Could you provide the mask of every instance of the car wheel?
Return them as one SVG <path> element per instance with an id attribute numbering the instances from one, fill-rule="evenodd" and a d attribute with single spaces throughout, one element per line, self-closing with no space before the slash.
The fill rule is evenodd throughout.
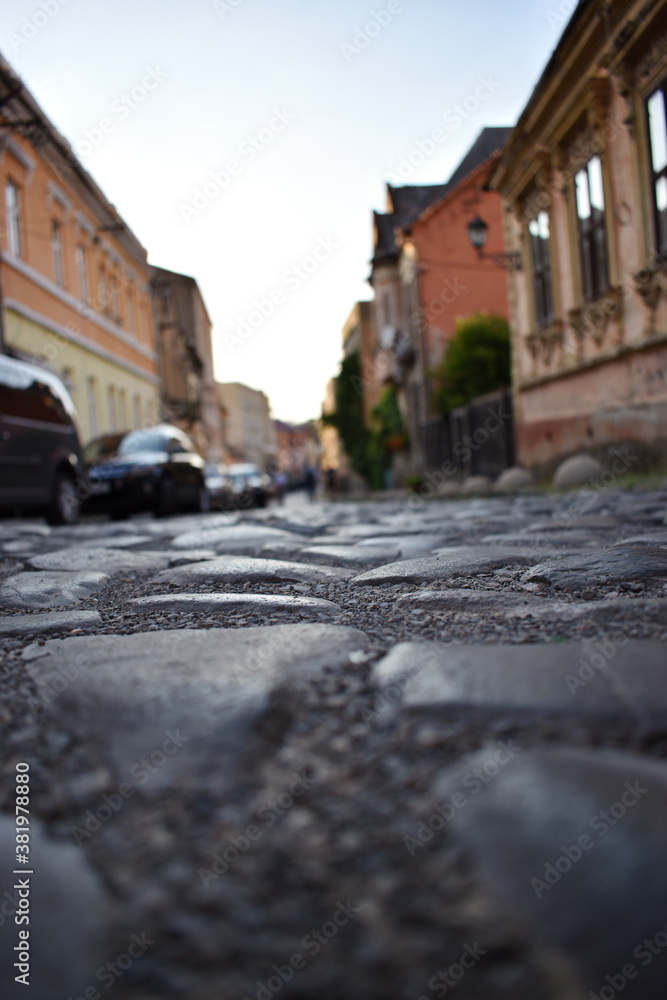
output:
<path id="1" fill-rule="evenodd" d="M 174 514 L 176 510 L 176 490 L 174 480 L 170 477 L 164 477 L 160 484 L 158 494 L 158 501 L 155 513 L 157 517 L 168 517 Z"/>
<path id="2" fill-rule="evenodd" d="M 54 485 L 53 496 L 51 503 L 47 511 L 46 516 L 48 523 L 55 525 L 72 525 L 78 523 L 80 512 L 80 501 L 77 495 L 75 482 L 71 474 L 62 471 L 57 473 Z"/>

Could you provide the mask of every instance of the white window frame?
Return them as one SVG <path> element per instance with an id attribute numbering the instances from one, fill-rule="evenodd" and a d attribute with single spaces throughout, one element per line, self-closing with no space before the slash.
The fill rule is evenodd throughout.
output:
<path id="1" fill-rule="evenodd" d="M 51 243 L 54 277 L 55 282 L 60 288 L 65 288 L 65 270 L 64 247 L 62 233 L 62 225 L 58 219 L 51 219 Z"/>
<path id="2" fill-rule="evenodd" d="M 80 299 L 85 304 L 89 304 L 90 299 L 88 274 L 86 249 L 83 245 L 78 244 L 75 252 L 79 286 Z"/>
<path id="3" fill-rule="evenodd" d="M 8 252 L 13 256 L 22 259 L 23 255 L 22 215 L 21 194 L 21 189 L 13 180 L 7 179 L 5 187 L 5 211 L 6 215 L 5 222 Z"/>

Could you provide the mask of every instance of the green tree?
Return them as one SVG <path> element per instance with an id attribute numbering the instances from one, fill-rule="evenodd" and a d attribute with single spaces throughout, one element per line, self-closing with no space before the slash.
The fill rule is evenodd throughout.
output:
<path id="1" fill-rule="evenodd" d="M 382 448 L 387 454 L 386 464 L 390 465 L 390 457 L 393 452 L 400 451 L 407 447 L 407 437 L 395 387 L 389 384 L 385 389 L 380 400 L 372 412 L 375 428 L 375 433 Z"/>
<path id="2" fill-rule="evenodd" d="M 454 336 L 453 336 L 440 363 L 431 373 L 437 384 L 433 399 L 433 410 L 444 415 L 456 407 L 462 406 L 476 397 L 510 385 L 511 377 L 510 344 L 510 331 L 508 323 L 503 317 L 477 313 L 470 317 L 458 319 Z"/>
<path id="3" fill-rule="evenodd" d="M 322 422 L 336 428 L 343 448 L 349 459 L 354 470 L 370 481 L 369 454 L 371 434 L 364 422 L 361 369 L 359 353 L 353 352 L 342 360 L 340 372 L 335 381 L 335 413 L 322 415 Z"/>
<path id="4" fill-rule="evenodd" d="M 340 373 L 335 381 L 336 412 L 322 416 L 323 423 L 336 427 L 343 448 L 350 460 L 353 469 L 363 477 L 372 489 L 383 488 L 385 470 L 391 467 L 393 453 L 407 446 L 407 438 L 394 386 L 387 386 L 378 404 L 373 411 L 373 429 L 369 428 L 364 421 L 361 368 L 358 352 L 354 352 L 342 360 Z"/>

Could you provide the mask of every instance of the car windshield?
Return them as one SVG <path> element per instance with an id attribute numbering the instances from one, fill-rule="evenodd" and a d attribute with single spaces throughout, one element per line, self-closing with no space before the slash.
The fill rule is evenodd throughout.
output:
<path id="1" fill-rule="evenodd" d="M 251 464 L 237 464 L 231 466 L 229 470 L 233 476 L 250 476 L 259 474 L 257 467 Z"/>
<path id="2" fill-rule="evenodd" d="M 122 439 L 122 435 L 106 435 L 88 442 L 84 450 L 84 459 L 88 462 L 92 462 L 103 458 L 107 458 L 111 457 L 117 453 L 119 444 Z"/>
<path id="3" fill-rule="evenodd" d="M 162 452 L 167 450 L 167 439 L 163 432 L 152 430 L 138 430 L 130 433 L 122 440 L 117 451 L 121 455 L 126 455 L 139 452 Z"/>

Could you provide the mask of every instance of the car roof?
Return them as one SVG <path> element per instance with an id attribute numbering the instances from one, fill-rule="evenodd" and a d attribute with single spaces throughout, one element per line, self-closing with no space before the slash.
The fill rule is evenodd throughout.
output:
<path id="1" fill-rule="evenodd" d="M 48 369 L 19 360 L 7 355 L 0 355 L 0 373 L 6 365 L 14 375 L 18 384 L 14 387 L 27 389 L 35 382 L 41 382 L 47 385 L 63 403 L 69 415 L 73 416 L 75 412 L 74 404 L 67 389 L 61 379 Z"/>

